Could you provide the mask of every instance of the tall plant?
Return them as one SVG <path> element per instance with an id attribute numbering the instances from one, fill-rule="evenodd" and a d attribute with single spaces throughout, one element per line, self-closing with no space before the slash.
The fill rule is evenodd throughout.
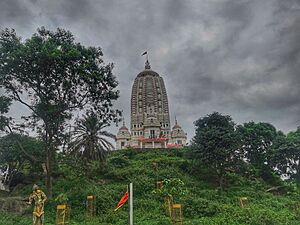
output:
<path id="1" fill-rule="evenodd" d="M 97 114 L 93 112 L 90 112 L 82 118 L 76 121 L 76 127 L 73 136 L 72 140 L 69 147 L 69 152 L 78 156 L 88 161 L 95 160 L 100 160 L 100 161 L 104 160 L 108 152 L 114 148 L 110 141 L 107 139 L 109 138 L 113 140 L 115 139 L 115 136 L 104 129 L 110 125 L 100 120 Z"/>

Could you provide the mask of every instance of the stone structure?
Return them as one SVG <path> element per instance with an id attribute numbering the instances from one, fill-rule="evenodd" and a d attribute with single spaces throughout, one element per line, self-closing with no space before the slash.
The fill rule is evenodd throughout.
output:
<path id="1" fill-rule="evenodd" d="M 176 123 L 171 131 L 171 128 L 167 93 L 163 79 L 159 74 L 152 70 L 149 62 L 147 58 L 144 70 L 138 74 L 133 83 L 131 99 L 131 120 L 130 127 L 131 133 L 125 125 L 125 122 L 119 130 L 116 140 L 116 149 L 123 149 L 128 147 L 139 148 L 165 148 L 169 146 L 181 146 L 186 145 L 186 135 L 180 126 Z"/>
<path id="2" fill-rule="evenodd" d="M 128 129 L 125 125 L 125 121 L 123 119 L 123 125 L 119 130 L 117 136 L 116 149 L 122 149 L 126 148 L 130 146 L 131 136 L 131 135 Z"/>
<path id="3" fill-rule="evenodd" d="M 177 146 L 175 145 L 181 145 L 185 146 L 187 143 L 186 144 L 187 139 L 186 134 L 182 128 L 178 124 L 177 119 L 175 119 L 175 124 L 173 128 L 172 127 L 171 138 L 171 145 Z"/>

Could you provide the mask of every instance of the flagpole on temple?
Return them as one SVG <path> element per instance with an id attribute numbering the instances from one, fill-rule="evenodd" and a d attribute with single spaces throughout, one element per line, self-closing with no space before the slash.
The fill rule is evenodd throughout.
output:
<path id="1" fill-rule="evenodd" d="M 142 56 L 146 55 L 146 59 L 148 62 L 148 51 L 144 51 L 146 52 L 142 53 Z"/>

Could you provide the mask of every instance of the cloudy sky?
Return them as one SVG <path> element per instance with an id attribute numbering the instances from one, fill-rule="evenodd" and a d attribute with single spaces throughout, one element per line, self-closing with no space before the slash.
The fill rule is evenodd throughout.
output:
<path id="1" fill-rule="evenodd" d="M 106 62 L 115 62 L 114 73 L 117 77 L 121 94 L 116 106 L 124 111 L 126 121 L 129 125 L 131 87 L 135 77 L 144 67 L 145 58 L 140 55 L 147 49 L 152 68 L 164 78 L 168 94 L 172 123 L 176 114 L 179 122 L 191 138 L 194 134 L 193 121 L 215 111 L 231 115 L 236 123 L 242 123 L 250 121 L 262 121 L 272 123 L 276 128 L 286 132 L 296 129 L 300 122 L 300 0 L 161 0 L 157 1 L 143 0 L 0 0 L 0 28 L 10 27 L 15 29 L 20 36 L 27 38 L 41 26 L 51 29 L 59 27 L 70 30 L 75 36 L 77 41 L 89 46 L 102 46 Z M 15 105 L 11 114 L 16 116 L 25 109 Z M 115 133 L 117 128 L 111 128 Z"/>

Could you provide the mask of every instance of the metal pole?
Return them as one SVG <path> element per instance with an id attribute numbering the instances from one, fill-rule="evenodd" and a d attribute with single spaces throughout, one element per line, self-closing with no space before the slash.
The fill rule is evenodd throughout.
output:
<path id="1" fill-rule="evenodd" d="M 129 224 L 132 225 L 133 225 L 133 183 L 130 183 L 129 188 L 129 202 L 130 206 L 129 207 Z"/>
<path id="2" fill-rule="evenodd" d="M 127 219 L 128 225 L 130 224 L 130 197 L 128 200 L 128 207 L 127 205 L 128 209 L 128 218 Z M 130 196 L 130 187 L 129 186 L 131 185 L 127 185 L 127 191 L 129 194 Z"/>

